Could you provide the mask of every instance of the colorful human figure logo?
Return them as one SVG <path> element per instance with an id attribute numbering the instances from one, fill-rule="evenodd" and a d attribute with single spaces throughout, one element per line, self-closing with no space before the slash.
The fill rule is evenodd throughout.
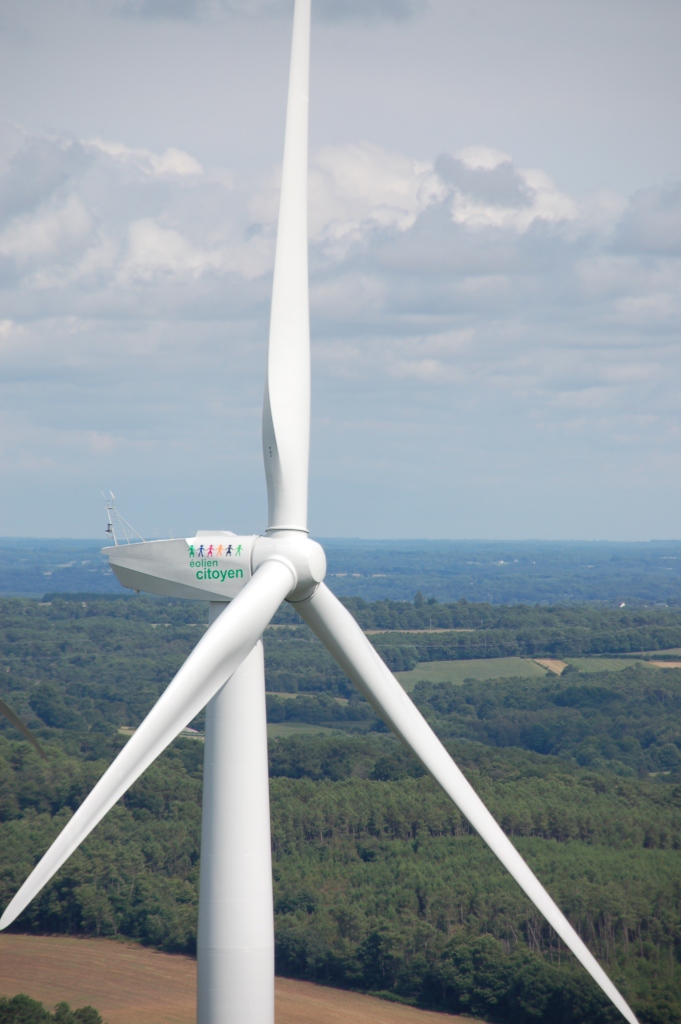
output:
<path id="1" fill-rule="evenodd" d="M 195 543 L 188 543 L 188 549 L 189 557 L 193 558 L 208 557 L 206 558 L 223 557 L 237 557 L 241 556 L 243 552 L 243 548 L 242 544 L 233 545 L 231 544 L 226 545 L 221 544 L 215 545 L 211 542 L 206 548 L 203 543 L 196 546 Z"/>

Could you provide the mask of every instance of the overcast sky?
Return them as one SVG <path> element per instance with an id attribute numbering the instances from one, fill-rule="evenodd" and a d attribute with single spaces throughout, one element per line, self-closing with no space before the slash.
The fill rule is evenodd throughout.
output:
<path id="1" fill-rule="evenodd" d="M 311 112 L 310 247 L 314 388 L 310 527 L 316 536 L 637 539 L 681 537 L 681 6 L 676 0 L 314 0 Z M 122 511 L 144 536 L 187 535 L 202 527 L 257 533 L 265 527 L 266 503 L 260 449 L 260 417 L 293 0 L 3 0 L 0 12 L 0 535 L 101 536 L 104 527 L 101 489 L 114 489 Z"/>

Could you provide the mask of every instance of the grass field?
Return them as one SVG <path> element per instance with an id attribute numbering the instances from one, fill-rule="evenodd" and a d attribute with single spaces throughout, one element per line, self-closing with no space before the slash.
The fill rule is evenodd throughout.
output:
<path id="1" fill-rule="evenodd" d="M 415 669 L 407 672 L 397 672 L 396 676 L 407 692 L 411 692 L 418 681 L 462 683 L 467 679 L 490 680 L 513 677 L 540 679 L 553 674 L 533 660 L 516 657 L 492 659 L 476 659 L 456 661 L 436 661 L 419 663 Z M 591 673 L 622 670 L 637 663 L 637 658 L 583 657 L 585 658 L 566 658 L 565 662 L 576 667 L 580 672 Z M 677 650 L 671 650 L 658 653 L 673 654 Z"/>
<path id="2" fill-rule="evenodd" d="M 23 992 L 52 1009 L 57 1002 L 65 1000 L 75 1007 L 91 1005 L 98 1009 L 107 1024 L 195 1024 L 196 961 L 187 957 L 160 953 L 136 945 L 104 939 L 84 939 L 4 934 L 0 938 L 0 995 L 11 996 Z M 288 979 L 276 978 L 276 1024 L 436 1024 L 448 1021 L 463 1023 L 464 1018 L 421 1011 L 367 996 Z"/>
<path id="3" fill-rule="evenodd" d="M 419 663 L 413 671 L 395 673 L 398 679 L 408 693 L 418 681 L 462 683 L 467 679 L 483 680 L 514 677 L 529 678 L 544 678 L 548 672 L 531 660 L 517 657 L 490 659 L 475 659 L 456 661 L 436 661 Z"/>
<path id="4" fill-rule="evenodd" d="M 298 692 L 278 691 L 272 691 L 268 690 L 267 692 L 273 696 L 274 696 L 286 699 L 295 699 L 301 697 L 306 697 L 322 691 L 302 691 Z M 346 707 L 349 702 L 347 698 L 334 696 L 332 699 L 337 703 Z"/>
<path id="5" fill-rule="evenodd" d="M 567 663 L 574 666 L 581 672 L 590 673 L 609 671 L 619 671 L 636 664 L 636 659 L 620 658 L 594 657 L 587 657 L 583 658 L 566 658 Z"/>
<path id="6" fill-rule="evenodd" d="M 272 738 L 283 738 L 298 734 L 314 735 L 319 734 L 331 734 L 340 730 L 332 728 L 313 724 L 299 723 L 276 723 L 267 725 L 268 736 Z"/>

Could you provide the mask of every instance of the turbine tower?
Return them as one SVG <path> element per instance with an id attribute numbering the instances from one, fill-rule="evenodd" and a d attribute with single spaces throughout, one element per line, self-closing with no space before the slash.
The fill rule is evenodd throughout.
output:
<path id="1" fill-rule="evenodd" d="M 512 844 L 344 606 L 323 583 L 326 566 L 323 548 L 308 537 L 307 519 L 310 401 L 309 317 L 307 255 L 307 158 L 310 0 L 295 0 L 286 130 L 263 416 L 263 449 L 268 496 L 268 526 L 265 535 L 237 536 L 227 531 L 201 531 L 191 538 L 127 544 L 104 549 L 121 584 L 139 591 L 210 602 L 210 626 L 160 698 L 5 909 L 0 928 L 10 925 L 130 786 L 205 706 L 206 710 L 205 758 L 198 939 L 198 1024 L 274 1024 L 274 948 L 264 669 L 261 635 L 282 601 L 290 601 L 375 711 L 440 784 L 564 942 L 630 1024 L 638 1024 L 631 1009 Z"/>

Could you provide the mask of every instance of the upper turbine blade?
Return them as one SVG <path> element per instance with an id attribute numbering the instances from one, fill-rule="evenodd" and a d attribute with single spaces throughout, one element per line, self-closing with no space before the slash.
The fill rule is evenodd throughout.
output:
<path id="1" fill-rule="evenodd" d="M 307 504 L 310 418 L 310 362 L 307 225 L 308 93 L 309 84 L 310 0 L 296 0 L 295 4 L 281 192 L 274 271 L 267 372 L 263 409 L 263 450 L 268 496 L 268 530 L 293 529 L 307 531 Z"/>
<path id="2" fill-rule="evenodd" d="M 144 771 L 217 692 L 250 652 L 274 613 L 292 586 L 293 572 L 285 563 L 272 560 L 261 565 L 246 586 L 206 632 L 148 715 L 81 805 L 9 904 L 0 919 L 0 930 L 12 923 L 110 809 Z"/>
<path id="3" fill-rule="evenodd" d="M 630 1024 L 638 1024 L 634 1013 L 505 834 L 363 633 L 350 614 L 325 585 L 321 584 L 310 598 L 294 606 L 374 708 L 396 734 L 415 754 L 492 850 L 553 928 Z"/>
<path id="4" fill-rule="evenodd" d="M 8 705 L 4 701 L 0 700 L 0 711 L 22 734 L 32 745 L 41 757 L 47 760 L 47 756 L 35 737 L 28 728 Z"/>

